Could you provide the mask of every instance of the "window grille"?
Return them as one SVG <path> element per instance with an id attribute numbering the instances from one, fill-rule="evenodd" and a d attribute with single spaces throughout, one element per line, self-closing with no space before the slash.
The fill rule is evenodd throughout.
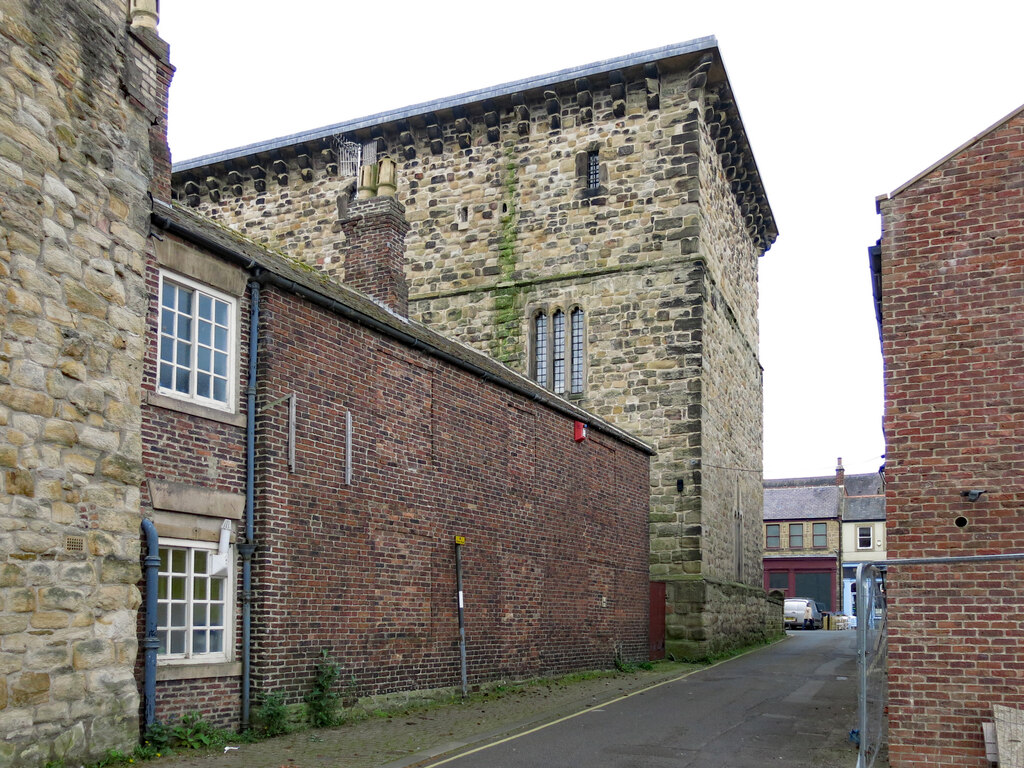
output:
<path id="1" fill-rule="evenodd" d="M 583 353 L 584 326 L 582 309 L 574 308 L 570 315 L 571 343 L 570 368 L 571 378 L 570 391 L 573 395 L 583 393 L 583 378 L 584 374 Z"/>
<path id="2" fill-rule="evenodd" d="M 553 391 L 557 394 L 565 394 L 565 313 L 558 309 L 554 314 L 552 319 L 553 325 L 553 353 L 552 357 L 553 369 Z"/>
<path id="3" fill-rule="evenodd" d="M 599 153 L 596 151 L 590 151 L 587 155 L 587 185 L 588 189 L 595 190 L 600 187 L 600 170 Z"/>
<path id="4" fill-rule="evenodd" d="M 540 386 L 547 387 L 548 383 L 548 319 L 545 313 L 538 313 L 535 318 L 534 348 L 535 358 L 534 378 Z"/>
<path id="5" fill-rule="evenodd" d="M 377 161 L 377 141 L 375 140 L 361 144 L 347 140 L 339 136 L 335 136 L 335 149 L 338 159 L 339 176 L 343 178 L 350 177 L 358 177 L 359 169 L 362 165 L 374 165 Z"/>

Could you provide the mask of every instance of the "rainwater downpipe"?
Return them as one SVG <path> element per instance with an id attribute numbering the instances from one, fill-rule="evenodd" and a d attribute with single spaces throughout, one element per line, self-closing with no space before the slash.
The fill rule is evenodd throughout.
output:
<path id="1" fill-rule="evenodd" d="M 249 728 L 251 697 L 251 643 L 252 559 L 254 551 L 255 437 L 257 356 L 259 320 L 259 283 L 254 280 L 249 283 L 250 289 L 249 353 L 246 397 L 247 418 L 246 425 L 246 475 L 245 530 L 244 541 L 238 545 L 242 558 L 242 621 L 242 702 L 241 723 L 243 730 Z"/>
<path id="2" fill-rule="evenodd" d="M 144 717 L 145 731 L 149 731 L 155 722 L 156 670 L 156 659 L 159 643 L 157 632 L 158 571 L 160 563 L 158 537 L 156 527 L 150 519 L 143 519 L 141 523 L 142 531 L 146 541 L 146 555 L 144 559 L 145 581 L 145 629 L 141 645 L 144 650 Z"/>

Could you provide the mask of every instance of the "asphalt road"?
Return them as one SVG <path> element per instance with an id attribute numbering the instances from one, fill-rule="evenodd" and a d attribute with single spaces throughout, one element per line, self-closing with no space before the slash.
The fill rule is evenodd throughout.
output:
<path id="1" fill-rule="evenodd" d="M 851 631 L 796 631 L 783 642 L 647 690 L 455 757 L 422 764 L 455 768 L 581 768 L 763 768 L 766 764 L 792 767 L 853 768 L 857 758 L 856 747 L 848 741 L 849 731 L 857 726 L 856 634 Z"/>

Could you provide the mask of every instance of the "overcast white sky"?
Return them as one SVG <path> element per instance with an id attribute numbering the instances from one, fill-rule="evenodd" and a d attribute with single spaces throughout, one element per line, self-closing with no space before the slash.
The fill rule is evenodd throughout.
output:
<path id="1" fill-rule="evenodd" d="M 339 2 L 335 0 L 162 0 L 160 30 L 177 70 L 171 91 L 170 146 L 176 161 L 564 68 L 710 35 L 716 36 L 781 235 L 760 264 L 761 362 L 765 370 L 765 477 L 830 474 L 841 455 L 848 472 L 871 472 L 882 462 L 882 369 L 865 251 L 880 235 L 874 197 L 891 191 L 1024 102 L 1024 3 L 1009 0 L 961 2 L 836 2 L 708 2 L 538 2 Z"/>

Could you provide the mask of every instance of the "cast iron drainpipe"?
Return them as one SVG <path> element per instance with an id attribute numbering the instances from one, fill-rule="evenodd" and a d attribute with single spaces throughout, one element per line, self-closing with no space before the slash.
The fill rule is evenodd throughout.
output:
<path id="1" fill-rule="evenodd" d="M 159 643 L 157 636 L 157 611 L 159 555 L 158 535 L 155 526 L 150 519 L 142 519 L 141 526 L 146 542 L 146 556 L 144 560 L 145 576 L 145 633 L 141 644 L 144 650 L 144 715 L 145 728 L 148 732 L 155 722 L 156 660 Z"/>
<path id="2" fill-rule="evenodd" d="M 254 472 L 255 450 L 256 383 L 259 313 L 259 283 L 254 280 L 249 283 L 250 289 L 250 317 L 248 375 L 247 380 L 246 467 L 245 537 L 238 547 L 242 557 L 243 573 L 242 598 L 243 615 L 242 660 L 242 702 L 241 723 L 243 730 L 249 728 L 251 697 L 251 600 L 252 594 L 251 561 L 255 549 L 254 538 Z"/>

